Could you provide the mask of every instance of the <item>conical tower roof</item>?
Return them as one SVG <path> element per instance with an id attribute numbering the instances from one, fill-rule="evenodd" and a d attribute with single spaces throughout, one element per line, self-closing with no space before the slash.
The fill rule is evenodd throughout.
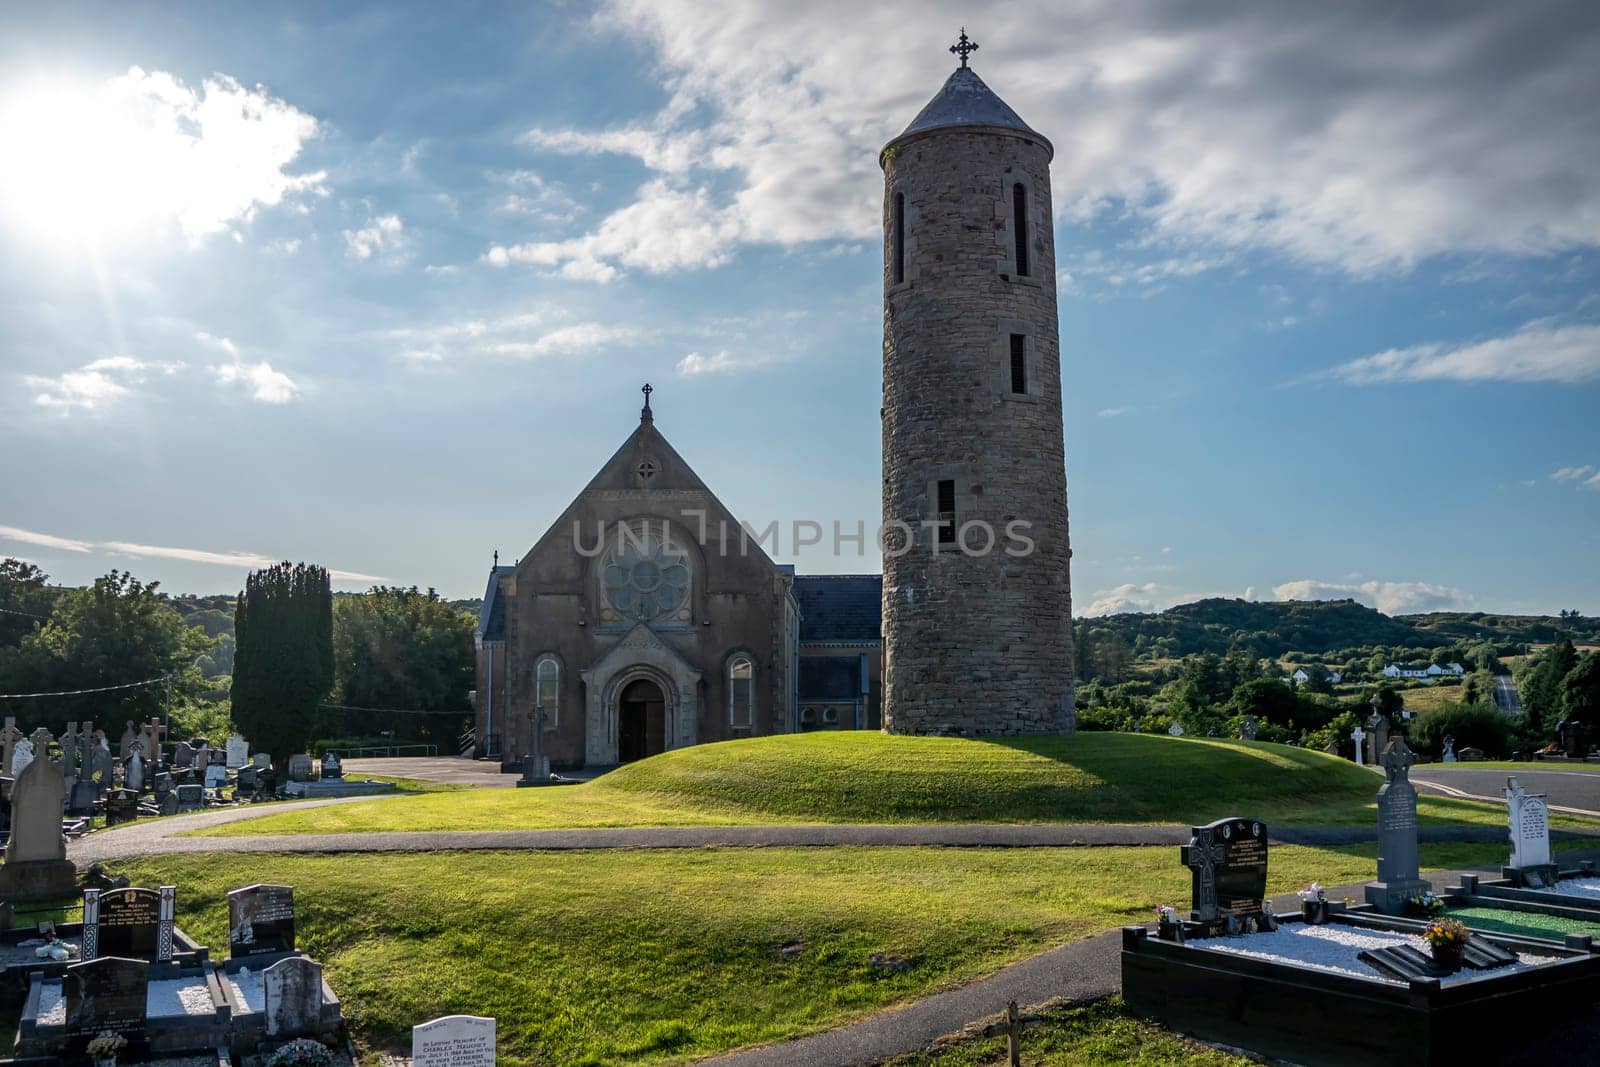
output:
<path id="1" fill-rule="evenodd" d="M 929 101 L 908 126 L 885 146 L 886 151 L 906 141 L 937 131 L 957 129 L 970 130 L 1008 131 L 1026 136 L 1042 143 L 1053 157 L 1053 147 L 1048 139 L 1027 125 L 1013 109 L 994 93 L 971 67 L 961 66 L 954 71 L 937 94 Z"/>

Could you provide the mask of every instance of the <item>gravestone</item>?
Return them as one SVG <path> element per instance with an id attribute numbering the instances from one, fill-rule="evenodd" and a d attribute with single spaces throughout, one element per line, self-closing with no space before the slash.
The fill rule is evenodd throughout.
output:
<path id="1" fill-rule="evenodd" d="M 249 761 L 249 746 L 247 740 L 237 732 L 228 739 L 225 746 L 226 767 L 236 770 L 245 766 Z"/>
<path id="2" fill-rule="evenodd" d="M 17 742 L 12 751 L 8 773 L 14 779 L 20 776 L 20 773 L 35 759 L 35 749 L 34 742 L 26 738 Z"/>
<path id="3" fill-rule="evenodd" d="M 1354 743 L 1354 760 L 1358 766 L 1364 766 L 1364 750 L 1363 743 L 1368 735 L 1358 724 L 1349 736 Z"/>
<path id="4" fill-rule="evenodd" d="M 271 767 L 271 755 L 265 752 L 258 752 L 253 754 L 252 761 L 255 766 L 258 770 L 264 770 Z"/>
<path id="5" fill-rule="evenodd" d="M 1192 871 L 1191 920 L 1200 925 L 1202 936 L 1240 929 L 1246 919 L 1256 919 L 1263 916 L 1267 872 L 1268 836 L 1266 825 L 1257 820 L 1234 817 L 1193 828 L 1191 840 L 1180 851 L 1182 863 Z"/>
<path id="6" fill-rule="evenodd" d="M 223 787 L 227 780 L 227 770 L 225 766 L 214 763 L 206 767 L 203 787 L 207 789 L 217 789 Z"/>
<path id="7" fill-rule="evenodd" d="M 1176 737 L 1180 737 L 1184 735 L 1184 730 L 1181 724 L 1173 723 L 1169 728 L 1168 732 L 1169 736 Z"/>
<path id="8" fill-rule="evenodd" d="M 1549 834 L 1548 801 L 1544 794 L 1527 794 L 1515 777 L 1508 777 L 1504 793 L 1508 806 L 1508 822 L 1512 850 L 1509 865 L 1503 869 L 1503 875 L 1520 885 L 1536 888 L 1547 888 L 1554 885 L 1559 876 L 1558 866 L 1552 861 Z"/>
<path id="9" fill-rule="evenodd" d="M 193 766 L 195 761 L 195 751 L 187 742 L 179 741 L 175 749 L 172 761 L 173 768 L 187 768 Z"/>
<path id="10" fill-rule="evenodd" d="M 436 1019 L 413 1028 L 412 1067 L 496 1067 L 496 1019 L 464 1015 L 455 1015 Z"/>
<path id="11" fill-rule="evenodd" d="M 288 774 L 291 782 L 308 782 L 312 780 L 313 772 L 313 762 L 309 755 L 302 753 L 296 753 L 289 758 L 288 767 Z"/>
<path id="12" fill-rule="evenodd" d="M 132 753 L 133 747 L 140 737 L 131 721 L 125 721 L 125 730 L 119 740 L 118 759 L 126 760 Z"/>
<path id="13" fill-rule="evenodd" d="M 321 763 L 321 778 L 328 780 L 342 779 L 342 763 L 335 752 L 329 751 L 323 755 Z"/>
<path id="14" fill-rule="evenodd" d="M 204 787 L 198 784 L 187 783 L 178 785 L 175 790 L 177 807 L 179 811 L 197 810 L 203 806 L 204 800 Z"/>
<path id="15" fill-rule="evenodd" d="M 85 777 L 92 781 L 101 795 L 111 788 L 115 760 L 103 735 L 95 738 L 91 746 L 88 766 Z"/>
<path id="16" fill-rule="evenodd" d="M 1366 763 L 1373 766 L 1379 766 L 1379 758 L 1387 746 L 1389 730 L 1389 720 L 1380 711 L 1374 710 L 1373 714 L 1366 720 L 1367 739 L 1366 746 Z"/>
<path id="17" fill-rule="evenodd" d="M 277 784 L 277 772 L 268 766 L 267 768 L 258 770 L 255 791 L 256 799 L 270 799 L 276 794 Z"/>
<path id="18" fill-rule="evenodd" d="M 253 764 L 247 764 L 239 769 L 236 780 L 237 789 L 242 792 L 251 792 L 255 791 L 258 771 Z"/>
<path id="19" fill-rule="evenodd" d="M 65 1023 L 70 1048 L 74 1039 L 92 1038 L 105 1031 L 118 1033 L 135 1042 L 144 1032 L 148 1007 L 148 962 L 107 956 L 67 966 L 64 983 Z"/>
<path id="20" fill-rule="evenodd" d="M 1366 883 L 1364 890 L 1366 902 L 1389 914 L 1400 914 L 1409 898 L 1431 891 L 1431 884 L 1419 877 L 1416 791 L 1409 781 L 1409 770 L 1415 761 L 1415 754 L 1410 751 L 1403 738 L 1393 738 L 1379 760 L 1386 774 L 1386 781 L 1378 791 L 1378 848 L 1377 881 Z"/>
<path id="21" fill-rule="evenodd" d="M 173 775 L 169 772 L 160 772 L 153 778 L 153 791 L 158 801 L 174 791 L 176 785 Z"/>
<path id="22" fill-rule="evenodd" d="M 144 741 L 144 755 L 154 764 L 159 764 L 161 760 L 161 742 L 167 731 L 166 727 L 160 723 L 159 718 L 152 717 L 142 730 L 142 734 Z"/>
<path id="23" fill-rule="evenodd" d="M 138 794 L 134 790 L 125 788 L 114 790 L 108 795 L 105 803 L 106 821 L 107 828 L 138 820 Z"/>
<path id="24" fill-rule="evenodd" d="M 516 785 L 521 786 L 549 785 L 550 781 L 550 769 L 549 760 L 543 750 L 543 738 L 545 719 L 545 713 L 542 707 L 537 707 L 528 716 L 529 751 L 524 755 L 522 776 Z"/>
<path id="25" fill-rule="evenodd" d="M 265 989 L 264 1006 L 267 1033 L 270 1038 L 288 1038 L 311 1035 L 320 1032 L 323 1000 L 321 965 L 303 956 L 289 956 L 265 969 L 263 979 Z"/>
<path id="26" fill-rule="evenodd" d="M 59 770 L 69 794 L 77 777 L 78 757 L 78 722 L 69 722 L 58 741 L 62 751 L 62 759 Z"/>
<path id="27" fill-rule="evenodd" d="M 73 896 L 76 888 L 76 869 L 65 857 L 65 842 L 62 836 L 61 819 L 66 790 L 59 766 L 45 755 L 28 763 L 14 781 L 11 794 L 11 831 L 5 851 L 5 862 L 0 867 L 0 899 L 11 901 L 57 900 Z M 49 734 L 42 730 L 34 734 L 35 744 L 47 753 Z"/>
<path id="28" fill-rule="evenodd" d="M 1444 748 L 1442 758 L 1442 762 L 1447 763 L 1452 763 L 1457 762 L 1457 757 L 1454 748 L 1454 744 L 1455 738 L 1451 735 L 1447 735 L 1444 739 Z"/>
<path id="29" fill-rule="evenodd" d="M 82 950 L 85 960 L 102 956 L 166 961 L 172 958 L 175 887 L 167 886 L 158 891 L 138 888 L 85 889 L 82 931 Z"/>
<path id="30" fill-rule="evenodd" d="M 1259 730 L 1257 722 L 1254 716 L 1246 714 L 1239 728 L 1238 737 L 1244 740 L 1256 740 Z"/>
<path id="31" fill-rule="evenodd" d="M 160 813 L 164 817 L 179 814 L 179 802 L 177 793 L 175 789 L 157 795 Z"/>
<path id="32" fill-rule="evenodd" d="M 24 735 L 16 726 L 16 718 L 8 716 L 4 721 L 4 727 L 0 731 L 0 775 L 12 775 L 12 770 L 15 746 L 24 739 Z"/>
<path id="33" fill-rule="evenodd" d="M 270 953 L 286 952 L 295 950 L 295 914 L 292 886 L 255 885 L 228 892 L 231 958 Z"/>
<path id="34" fill-rule="evenodd" d="M 145 775 L 144 768 L 144 757 L 136 748 L 127 758 L 124 771 L 124 783 L 127 788 L 137 793 L 143 791 Z"/>
<path id="35" fill-rule="evenodd" d="M 67 810 L 72 815 L 86 816 L 93 814 L 95 803 L 99 798 L 100 792 L 98 784 L 88 779 L 76 779 L 71 785 Z"/>

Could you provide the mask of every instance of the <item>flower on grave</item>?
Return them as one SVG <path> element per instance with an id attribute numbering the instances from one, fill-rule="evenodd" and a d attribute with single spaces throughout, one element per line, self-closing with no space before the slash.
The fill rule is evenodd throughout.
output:
<path id="1" fill-rule="evenodd" d="M 308 1038 L 299 1038 L 278 1048 L 268 1061 L 269 1067 L 329 1067 L 332 1063 L 332 1054 L 326 1046 L 316 1040 Z"/>
<path id="2" fill-rule="evenodd" d="M 1457 920 L 1449 919 L 1441 919 L 1429 925 L 1421 935 L 1433 949 L 1448 949 L 1464 947 L 1470 940 L 1472 936 L 1465 924 Z"/>
<path id="3" fill-rule="evenodd" d="M 103 1031 L 88 1043 L 85 1053 L 94 1058 L 114 1057 L 127 1046 L 127 1040 L 119 1034 L 111 1031 Z"/>
<path id="4" fill-rule="evenodd" d="M 1161 905 L 1156 907 L 1156 913 L 1159 922 L 1164 925 L 1171 924 L 1176 922 L 1176 908 L 1168 905 Z"/>
<path id="5" fill-rule="evenodd" d="M 1406 913 L 1415 916 L 1429 918 L 1439 915 L 1444 911 L 1444 904 L 1430 891 L 1428 891 L 1408 899 L 1405 904 Z"/>
<path id="6" fill-rule="evenodd" d="M 1316 901 L 1322 901 L 1326 899 L 1325 889 L 1317 882 L 1313 881 L 1305 889 L 1298 891 L 1297 895 L 1304 902 L 1308 903 Z"/>

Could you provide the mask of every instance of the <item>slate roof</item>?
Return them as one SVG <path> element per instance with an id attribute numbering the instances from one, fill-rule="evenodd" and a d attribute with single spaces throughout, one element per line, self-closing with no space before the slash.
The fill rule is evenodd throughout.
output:
<path id="1" fill-rule="evenodd" d="M 480 610 L 477 631 L 483 641 L 492 642 L 503 642 L 505 638 L 505 599 L 499 595 L 499 579 L 503 576 L 511 574 L 515 568 L 511 566 L 500 566 L 491 569 L 486 590 Z"/>
<path id="2" fill-rule="evenodd" d="M 801 644 L 876 644 L 881 642 L 882 575 L 800 575 L 795 578 L 793 591 L 801 613 L 800 640 Z"/>
<path id="3" fill-rule="evenodd" d="M 861 668 L 858 655 L 840 656 L 804 656 L 799 658 L 798 698 L 802 701 L 828 701 L 853 700 L 861 693 Z"/>
<path id="4" fill-rule="evenodd" d="M 984 127 L 1010 129 L 1024 132 L 1040 141 L 1054 153 L 1049 141 L 1026 124 L 1015 111 L 994 93 L 971 68 L 957 68 L 939 91 L 918 114 L 907 128 L 885 146 L 885 150 L 910 137 L 938 129 L 956 127 Z"/>

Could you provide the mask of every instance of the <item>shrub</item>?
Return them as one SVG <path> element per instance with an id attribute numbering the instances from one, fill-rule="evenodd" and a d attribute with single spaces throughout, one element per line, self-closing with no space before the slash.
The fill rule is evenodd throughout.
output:
<path id="1" fill-rule="evenodd" d="M 1454 736 L 1456 753 L 1467 747 L 1480 748 L 1489 758 L 1505 758 L 1509 752 L 1513 724 L 1499 708 L 1489 705 L 1448 704 L 1422 713 L 1411 725 L 1410 735 L 1412 748 L 1435 759 L 1443 754 L 1445 736 Z"/>

